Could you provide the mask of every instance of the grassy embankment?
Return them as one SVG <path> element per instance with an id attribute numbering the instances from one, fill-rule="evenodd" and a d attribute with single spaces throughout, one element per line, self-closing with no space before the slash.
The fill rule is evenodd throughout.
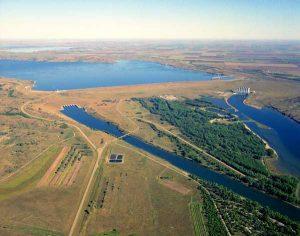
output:
<path id="1" fill-rule="evenodd" d="M 49 167 L 52 162 L 54 157 L 58 154 L 59 150 L 59 146 L 54 146 L 49 149 L 42 157 L 36 160 L 22 171 L 12 178 L 9 179 L 0 184 L 0 200 L 7 198 L 13 194 L 27 190 L 33 187 L 34 187 L 37 182 L 43 175 Z"/>

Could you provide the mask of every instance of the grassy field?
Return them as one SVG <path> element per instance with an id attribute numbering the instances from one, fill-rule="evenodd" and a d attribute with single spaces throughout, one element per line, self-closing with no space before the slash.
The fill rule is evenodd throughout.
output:
<path id="1" fill-rule="evenodd" d="M 93 207 L 89 208 L 89 213 L 85 227 L 87 235 L 97 235 L 103 232 L 108 232 L 115 229 L 122 235 L 192 235 L 193 231 L 192 224 L 190 220 L 189 203 L 192 196 L 197 194 L 196 185 L 192 182 L 188 181 L 186 177 L 182 177 L 176 173 L 132 150 L 113 144 L 107 153 L 123 153 L 125 159 L 123 164 L 109 164 L 105 162 L 103 168 L 100 179 L 99 190 L 95 196 L 93 202 Z M 183 194 L 175 189 L 162 184 L 160 178 L 163 176 L 178 184 L 177 186 L 183 186 L 191 190 L 188 194 Z M 121 142 L 121 145 L 127 145 Z"/>
<path id="2" fill-rule="evenodd" d="M 110 230 L 112 231 L 96 234 L 91 235 L 93 236 L 116 236 L 120 235 L 119 231 L 118 231 L 114 229 L 115 230 Z"/>
<path id="3" fill-rule="evenodd" d="M 58 154 L 59 148 L 55 146 L 50 148 L 47 152 L 38 159 L 33 162 L 33 163 L 25 168 L 20 172 L 14 176 L 13 176 L 6 181 L 0 183 L 0 200 L 6 199 L 7 198 L 12 195 L 16 194 L 34 187 L 37 182 L 43 175 L 50 165 L 53 160 L 54 157 Z"/>
<path id="4" fill-rule="evenodd" d="M 27 226 L 15 226 L 9 225 L 11 226 L 2 226 L 3 229 L 0 228 L 0 234 L 7 235 L 13 235 L 11 236 L 18 235 L 18 236 L 22 235 L 43 236 L 41 235 L 54 236 L 63 236 L 64 234 L 60 232 L 50 230 L 42 228 Z"/>
<path id="5" fill-rule="evenodd" d="M 0 159 L 0 180 L 14 173 L 23 166 L 31 161 L 40 154 L 52 144 L 57 144 L 71 135 L 74 133 L 69 129 L 64 129 L 62 128 L 54 122 L 44 122 L 40 120 L 31 118 L 21 111 L 21 107 L 27 102 L 37 97 L 37 94 L 26 94 L 23 92 L 23 88 L 18 82 L 4 81 L 0 80 L 0 86 L 2 83 L 2 90 L 0 90 L 0 150 L 2 155 Z M 14 91 L 13 96 L 9 96 L 12 89 Z M 25 81 L 23 86 L 27 85 Z"/>
<path id="6" fill-rule="evenodd" d="M 61 149 L 56 147 L 40 159 L 30 165 L 10 180 L 0 185 L 2 198 L 0 201 L 0 211 L 7 213 L 0 216 L 0 225 L 8 227 L 3 228 L 3 232 L 26 232 L 24 235 L 30 234 L 35 235 L 58 235 L 67 234 L 76 212 L 75 211 L 87 180 L 85 175 L 90 171 L 90 167 L 93 160 L 90 156 L 81 160 L 82 164 L 72 185 L 58 187 L 49 185 L 41 186 L 37 186 L 38 181 L 42 178 L 57 156 Z"/>
<path id="7" fill-rule="evenodd" d="M 195 236 L 204 236 L 208 235 L 203 214 L 203 207 L 202 203 L 199 202 L 192 199 L 190 203 L 189 204 L 191 215 L 193 221 L 194 229 Z"/>
<path id="8" fill-rule="evenodd" d="M 86 173 L 90 172 L 90 167 L 94 160 L 91 153 L 86 153 L 85 141 L 80 136 L 79 132 L 75 131 L 70 127 L 59 122 L 37 119 L 22 112 L 21 107 L 30 101 L 37 102 L 41 100 L 48 93 L 29 92 L 24 88 L 30 84 L 24 82 L 20 83 L 16 81 L 6 80 L 0 80 L 1 87 L 0 96 L 0 125 L 1 129 L 0 138 L 0 149 L 1 153 L 0 164 L 0 212 L 6 212 L 0 215 L 0 235 L 63 235 L 67 234 L 75 214 L 76 207 L 86 184 Z M 66 165 L 69 171 L 65 171 L 70 178 L 65 185 L 58 187 L 46 185 L 39 186 L 38 184 L 47 171 L 51 177 L 54 170 L 49 170 L 51 166 L 64 146 L 74 146 L 79 147 L 67 158 L 71 161 Z M 45 116 L 49 114 L 41 110 L 34 110 L 36 104 L 29 104 L 27 109 L 36 116 Z"/>

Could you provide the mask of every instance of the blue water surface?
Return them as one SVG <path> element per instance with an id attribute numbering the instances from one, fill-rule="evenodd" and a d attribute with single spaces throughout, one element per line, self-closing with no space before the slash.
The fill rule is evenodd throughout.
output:
<path id="1" fill-rule="evenodd" d="M 261 137 L 266 140 L 271 147 L 275 149 L 279 156 L 279 158 L 276 163 L 276 167 L 280 170 L 284 172 L 300 176 L 300 124 L 290 118 L 271 108 L 265 107 L 258 109 L 245 104 L 244 105 L 245 96 L 235 95 L 228 100 L 229 104 L 236 108 L 238 110 L 236 113 L 241 119 L 245 121 L 248 127 Z M 258 125 L 260 124 L 264 126 Z"/>
<path id="2" fill-rule="evenodd" d="M 152 62 L 138 61 L 118 61 L 115 63 L 100 63 L 78 62 L 49 62 L 27 61 L 5 60 L 0 60 L 0 76 L 28 80 L 32 80 L 36 82 L 34 89 L 47 91 L 60 90 L 81 89 L 86 88 L 128 85 L 155 83 L 187 81 L 198 81 L 209 80 L 215 75 L 204 72 L 199 72 L 181 69 Z M 230 77 L 226 77 L 226 79 L 230 79 Z"/>

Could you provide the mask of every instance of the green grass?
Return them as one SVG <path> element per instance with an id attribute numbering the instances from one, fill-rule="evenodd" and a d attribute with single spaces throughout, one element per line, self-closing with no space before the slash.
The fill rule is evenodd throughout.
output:
<path id="1" fill-rule="evenodd" d="M 64 130 L 63 133 L 63 137 L 64 139 L 71 138 L 73 136 L 73 132 L 72 128 L 68 128 Z"/>
<path id="2" fill-rule="evenodd" d="M 53 146 L 46 152 L 40 157 L 34 161 L 28 166 L 26 167 L 14 176 L 2 183 L 0 183 L 0 200 L 2 200 L 13 194 L 17 192 L 23 191 L 30 188 L 34 186 L 37 182 L 44 174 L 48 168 L 51 164 L 54 156 L 58 155 L 59 151 L 60 150 L 58 146 Z"/>
<path id="3" fill-rule="evenodd" d="M 202 205 L 201 203 L 197 201 L 193 201 L 193 198 L 189 204 L 189 206 L 190 212 L 193 223 L 195 236 L 203 236 L 207 235 L 206 227 L 205 226 L 205 222 L 203 216 L 203 212 Z"/>
<path id="4" fill-rule="evenodd" d="M 114 229 L 113 230 L 106 232 L 95 234 L 92 235 L 94 236 L 119 236 L 120 235 L 118 231 L 119 230 Z"/>
<path id="5" fill-rule="evenodd" d="M 27 234 L 25 235 L 40 236 L 60 236 L 64 235 L 60 232 L 58 232 L 42 228 L 35 227 L 31 226 L 11 226 L 13 227 L 8 227 L 15 230 Z"/>
<path id="6" fill-rule="evenodd" d="M 300 181 L 297 185 L 297 187 L 295 193 L 297 200 L 299 200 L 300 202 Z"/>
<path id="7" fill-rule="evenodd" d="M 8 111 L 0 113 L 1 115 L 10 116 L 20 116 L 26 118 L 30 118 L 28 115 L 22 112 L 16 111 Z"/>
<path id="8" fill-rule="evenodd" d="M 14 89 L 10 89 L 8 93 L 8 97 L 15 97 L 14 94 Z"/>

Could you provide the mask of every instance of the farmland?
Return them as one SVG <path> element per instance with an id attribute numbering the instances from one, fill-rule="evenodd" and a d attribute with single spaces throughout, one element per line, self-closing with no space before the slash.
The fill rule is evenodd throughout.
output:
<path id="1" fill-rule="evenodd" d="M 52 186 L 57 187 L 62 186 L 69 187 L 74 183 L 78 173 L 82 164 L 82 158 L 86 158 L 91 157 L 92 152 L 87 145 L 80 143 L 76 143 L 69 147 L 65 146 L 61 151 L 51 166 L 43 177 L 38 184 L 38 186 Z"/>

